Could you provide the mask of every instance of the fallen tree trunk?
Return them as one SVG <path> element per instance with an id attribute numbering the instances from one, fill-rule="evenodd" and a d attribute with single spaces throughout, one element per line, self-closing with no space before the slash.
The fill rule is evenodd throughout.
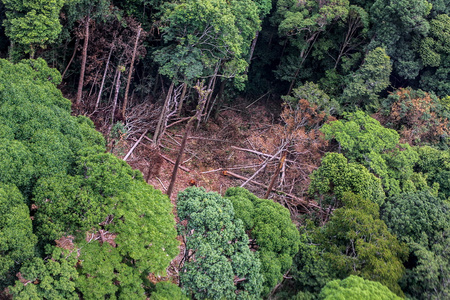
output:
<path id="1" fill-rule="evenodd" d="M 295 204 L 299 204 L 305 207 L 306 208 L 316 208 L 320 210 L 321 210 L 320 206 L 314 201 L 306 201 L 297 197 L 297 196 L 281 191 L 277 190 L 276 190 L 272 190 L 272 191 L 296 201 L 298 203 L 292 203 Z M 245 177 L 235 173 L 228 171 L 223 171 L 222 174 L 226 176 L 229 176 L 246 181 L 249 179 Z M 250 180 L 249 182 L 261 187 L 268 189 L 268 185 L 260 183 L 253 180 Z"/>
<path id="2" fill-rule="evenodd" d="M 234 146 L 232 146 L 230 147 L 236 150 L 252 153 L 258 155 L 260 155 L 266 157 L 272 158 L 273 159 L 278 157 L 276 157 L 280 152 L 274 155 L 272 155 L 265 153 L 250 149 L 242 148 Z M 297 162 L 287 159 L 286 158 L 286 162 L 295 163 Z"/>

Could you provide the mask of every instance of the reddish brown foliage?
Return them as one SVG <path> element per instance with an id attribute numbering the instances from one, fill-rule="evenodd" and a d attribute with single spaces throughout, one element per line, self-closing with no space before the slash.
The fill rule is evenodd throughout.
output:
<path id="1" fill-rule="evenodd" d="M 55 239 L 56 245 L 57 247 L 62 248 L 68 250 L 73 250 L 75 246 L 73 243 L 74 237 L 74 236 L 69 235 L 67 236 L 62 236 L 60 239 L 56 240 Z"/>
<path id="2" fill-rule="evenodd" d="M 396 129 L 401 135 L 401 142 L 413 145 L 419 145 L 425 143 L 434 143 L 439 142 L 440 137 L 450 135 L 448 124 L 449 120 L 441 115 L 442 111 L 439 107 L 439 100 L 428 93 L 402 88 L 391 94 L 388 99 L 396 100 L 391 104 L 389 115 L 384 115 L 377 113 L 374 117 L 378 119 L 383 125 Z"/>
<path id="3" fill-rule="evenodd" d="M 260 146 L 258 150 L 267 153 L 276 153 L 278 149 L 284 148 L 287 153 L 286 165 L 282 171 L 278 188 L 302 197 L 305 193 L 309 185 L 309 176 L 313 170 L 317 168 L 320 163 L 320 159 L 327 150 L 328 142 L 322 138 L 322 133 L 318 130 L 325 122 L 334 120 L 334 118 L 327 116 L 323 111 L 318 111 L 317 106 L 311 105 L 307 100 L 301 99 L 296 109 L 294 109 L 286 105 L 283 110 L 280 116 L 282 123 L 271 126 L 268 132 L 261 136 L 250 137 L 249 139 Z"/>

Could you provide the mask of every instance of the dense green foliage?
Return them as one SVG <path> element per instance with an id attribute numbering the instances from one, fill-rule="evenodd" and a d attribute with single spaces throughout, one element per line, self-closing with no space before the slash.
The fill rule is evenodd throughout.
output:
<path id="1" fill-rule="evenodd" d="M 437 236 L 450 225 L 449 206 L 444 202 L 428 191 L 423 191 L 419 192 L 402 194 L 390 197 L 383 207 L 383 219 L 391 230 L 403 241 L 409 243 L 420 243 L 425 245 L 432 244 Z"/>
<path id="2" fill-rule="evenodd" d="M 8 11 L 6 12 L 7 18 L 5 25 L 6 33 L 10 38 L 12 43 L 16 43 L 27 48 L 26 52 L 30 52 L 30 56 L 34 58 L 35 47 L 39 46 L 43 47 L 47 44 L 56 40 L 61 31 L 61 25 L 59 21 L 59 14 L 64 2 L 63 0 L 54 0 L 43 3 L 41 1 L 31 0 L 21 1 L 7 0 L 3 2 Z"/>
<path id="3" fill-rule="evenodd" d="M 328 196 L 325 200 L 329 204 L 334 204 L 342 198 L 345 192 L 352 192 L 360 195 L 380 205 L 384 202 L 385 196 L 381 184 L 381 180 L 373 175 L 363 166 L 357 163 L 349 163 L 345 157 L 341 154 L 335 153 L 328 153 L 322 160 L 321 165 L 311 176 L 311 183 L 309 189 L 310 194 L 315 193 Z"/>
<path id="4" fill-rule="evenodd" d="M 387 289 L 412 299 L 450 299 L 450 227 L 449 210 L 450 188 L 450 0 L 167 0 L 50 0 L 4 0 L 0 2 L 0 59 L 0 80 L 0 297 L 9 293 L 18 299 L 139 299 L 234 298 L 243 299 L 292 296 L 298 299 L 373 298 L 395 298 Z M 120 128 L 124 136 L 126 132 L 156 131 L 177 116 L 181 121 L 198 109 L 198 126 L 210 130 L 208 120 L 222 124 L 219 114 L 225 106 L 234 106 L 250 115 L 257 105 L 265 105 L 273 116 L 272 124 L 262 117 L 260 121 L 275 131 L 276 143 L 265 137 L 257 152 L 270 153 L 277 147 L 287 158 L 270 196 L 291 198 L 287 208 L 271 200 L 261 199 L 242 188 L 229 188 L 224 196 L 192 187 L 178 196 L 179 232 L 186 246 L 179 275 L 181 289 L 168 282 L 151 284 L 147 274 L 162 275 L 179 250 L 170 199 L 144 182 L 142 175 L 111 154 L 106 153 L 105 140 L 87 116 L 94 117 L 99 129 Z M 243 145 L 255 131 L 245 131 L 237 124 Z M 77 94 L 74 111 L 57 86 L 69 97 Z M 300 174 L 291 181 L 290 172 Z M 159 126 L 152 126 L 161 114 Z"/>
<path id="5" fill-rule="evenodd" d="M 185 296 L 183 292 L 180 287 L 173 283 L 165 281 L 161 281 L 156 284 L 155 292 L 152 292 L 150 299 L 153 300 L 188 300 L 189 298 Z"/>
<path id="6" fill-rule="evenodd" d="M 346 115 L 346 120 L 338 120 L 324 125 L 322 129 L 326 139 L 333 139 L 337 141 L 345 156 L 352 162 L 356 162 L 363 165 L 382 180 L 383 187 L 386 192 L 391 195 L 403 192 L 414 191 L 427 188 L 425 181 L 420 174 L 414 172 L 414 165 L 419 159 L 417 152 L 408 144 L 399 144 L 399 134 L 395 131 L 391 129 L 385 128 L 376 120 L 361 111 L 357 112 Z M 372 196 L 367 199 L 378 199 Z M 380 206 L 383 202 L 376 201 Z"/>
<path id="7" fill-rule="evenodd" d="M 394 292 L 402 296 L 401 290 L 397 283 L 403 275 L 404 269 L 402 263 L 405 259 L 407 248 L 398 242 L 395 236 L 389 232 L 385 223 L 379 219 L 379 210 L 377 204 L 351 193 L 346 193 L 342 199 L 344 207 L 335 210 L 329 222 L 316 233 L 316 239 L 326 251 L 325 256 L 341 274 L 354 274 L 370 280 L 378 281 L 390 288 Z"/>
<path id="8" fill-rule="evenodd" d="M 336 209 L 328 222 L 323 227 L 316 227 L 311 224 L 305 228 L 301 239 L 300 250 L 294 262 L 293 275 L 300 293 L 296 296 L 300 299 L 304 297 L 317 297 L 318 293 L 327 282 L 334 279 L 342 279 L 350 275 L 357 275 L 369 280 L 377 281 L 386 286 L 397 295 L 404 296 L 398 282 L 404 274 L 405 270 L 403 264 L 407 255 L 407 248 L 405 244 L 400 243 L 394 235 L 389 232 L 387 226 L 380 218 L 378 205 L 358 195 L 348 192 L 343 194 L 341 201 L 343 207 Z"/>
<path id="9" fill-rule="evenodd" d="M 268 294 L 278 283 L 282 281 L 283 276 L 292 264 L 292 258 L 298 252 L 299 232 L 291 220 L 288 209 L 279 204 L 267 199 L 260 199 L 244 188 L 229 188 L 225 194 L 225 198 L 230 199 L 233 205 L 235 216 L 243 221 L 246 231 L 250 232 L 250 238 L 256 241 L 257 248 L 256 252 L 261 262 L 261 272 L 264 277 L 263 289 L 263 294 Z"/>
<path id="10" fill-rule="evenodd" d="M 104 139 L 93 127 L 92 121 L 84 117 L 71 117 L 70 104 L 54 86 L 61 80 L 58 72 L 49 68 L 43 59 L 25 61 L 16 65 L 0 60 L 0 117 L 2 121 L 0 188 L 0 268 L 2 289 L 17 280 L 10 290 L 19 299 L 35 298 L 44 299 L 72 299 L 82 295 L 86 299 L 98 299 L 106 296 L 126 299 L 145 298 L 144 279 L 149 272 L 164 274 L 167 266 L 178 252 L 175 227 L 171 205 L 167 197 L 144 182 L 142 174 L 112 155 L 104 153 Z"/>
<path id="11" fill-rule="evenodd" d="M 321 291 L 319 295 L 319 299 L 329 300 L 338 299 L 356 299 L 379 300 L 398 300 L 402 299 L 393 293 L 387 288 L 378 282 L 367 280 L 357 276 L 352 275 L 343 280 L 336 280 L 328 282 L 324 288 Z"/>
<path id="12" fill-rule="evenodd" d="M 447 248 L 450 230 L 449 205 L 428 191 L 421 192 L 401 194 L 397 196 L 390 197 L 383 207 L 383 218 L 390 229 L 402 240 L 406 242 L 410 245 L 410 260 L 414 267 L 408 270 L 403 282 L 405 292 L 411 296 L 418 299 L 425 298 L 444 298 L 449 295 L 449 287 L 448 280 L 450 277 L 450 253 Z"/>
<path id="13" fill-rule="evenodd" d="M 24 202 L 23 197 L 15 186 L 6 185 L 0 182 L 0 279 L 0 285 L 3 286 L 13 280 L 12 276 L 17 270 L 20 265 L 34 256 L 34 247 L 37 241 L 36 237 L 32 231 L 32 226 L 28 208 Z"/>
<path id="14" fill-rule="evenodd" d="M 261 272 L 261 262 L 248 247 L 248 237 L 245 233 L 242 221 L 235 217 L 233 206 L 230 200 L 222 197 L 218 193 L 208 192 L 201 188 L 191 187 L 179 193 L 177 203 L 178 217 L 182 220 L 181 233 L 185 242 L 187 259 L 180 274 L 180 281 L 182 286 L 188 294 L 197 299 L 219 298 L 234 299 L 258 299 L 262 291 L 263 276 Z"/>

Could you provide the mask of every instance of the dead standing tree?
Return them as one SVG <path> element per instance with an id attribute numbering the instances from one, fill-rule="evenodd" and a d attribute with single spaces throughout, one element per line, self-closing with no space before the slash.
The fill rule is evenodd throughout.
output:
<path id="1" fill-rule="evenodd" d="M 231 146 L 235 150 L 242 151 L 256 155 L 261 163 L 257 167 L 251 176 L 244 176 L 228 171 L 232 168 L 226 170 L 224 174 L 244 181 L 242 186 L 248 183 L 264 189 L 263 195 L 267 199 L 272 192 L 277 194 L 279 198 L 283 200 L 288 208 L 295 211 L 297 207 L 307 212 L 311 208 L 317 209 L 317 205 L 306 194 L 309 183 L 309 175 L 319 166 L 321 157 L 327 151 L 327 142 L 321 136 L 320 127 L 328 120 L 332 119 L 323 112 L 318 110 L 316 106 L 310 104 L 305 100 L 299 100 L 298 104 L 292 107 L 287 104 L 281 115 L 281 123 L 269 126 L 264 130 L 248 137 L 247 141 L 250 145 L 249 149 Z"/>
<path id="2" fill-rule="evenodd" d="M 136 39 L 133 50 L 132 57 L 129 69 L 128 77 L 125 91 L 124 100 L 121 113 L 122 117 L 122 119 L 125 119 L 125 114 L 128 102 L 128 95 L 132 76 L 133 72 L 134 64 L 138 47 L 138 43 L 141 35 L 142 29 L 140 25 L 139 24 L 138 29 L 136 35 Z"/>
<path id="3" fill-rule="evenodd" d="M 170 199 L 176 179 L 178 170 L 185 148 L 187 139 L 192 129 L 194 120 L 198 119 L 197 120 L 199 125 L 202 118 L 202 113 L 208 98 L 212 90 L 205 87 L 203 82 L 197 82 L 197 85 L 193 87 L 197 92 L 199 97 L 196 114 L 188 120 L 183 138 L 180 147 L 172 174 L 170 184 L 167 190 L 167 194 Z"/>
<path id="4" fill-rule="evenodd" d="M 173 80 L 165 99 L 165 101 L 161 110 L 160 117 L 153 136 L 153 142 L 155 145 L 159 145 L 160 141 L 166 130 L 169 119 L 177 114 L 177 110 L 181 99 L 180 95 L 182 92 L 184 85 L 182 82 L 178 87 L 174 88 L 175 84 Z"/>

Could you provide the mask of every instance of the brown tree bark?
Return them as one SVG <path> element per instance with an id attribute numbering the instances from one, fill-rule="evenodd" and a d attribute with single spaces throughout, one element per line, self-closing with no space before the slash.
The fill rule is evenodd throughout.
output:
<path id="1" fill-rule="evenodd" d="M 264 197 L 264 199 L 268 199 L 269 195 L 273 188 L 273 186 L 284 164 L 286 159 L 287 153 L 288 152 L 284 150 L 282 156 L 275 172 L 272 178 L 266 193 Z"/>
<path id="2" fill-rule="evenodd" d="M 177 174 L 185 148 L 188 135 L 189 135 L 192 128 L 193 118 L 191 118 L 188 122 L 186 126 L 186 128 L 180 147 L 179 153 L 178 153 L 174 168 L 172 174 L 170 183 L 167 192 L 168 197 L 170 198 L 176 180 Z"/>
<path id="3" fill-rule="evenodd" d="M 134 63 L 136 55 L 138 43 L 140 36 L 142 28 L 139 26 L 133 51 L 132 58 L 130 66 L 129 71 L 126 88 L 124 98 L 124 100 L 121 113 L 122 117 L 122 119 L 125 119 L 125 115 L 126 109 L 128 102 L 128 97 L 129 89 L 131 81 L 133 70 Z"/>
<path id="4" fill-rule="evenodd" d="M 199 103 L 197 107 L 196 115 L 190 118 L 186 126 L 186 130 L 183 138 L 174 168 L 172 173 L 170 185 L 169 186 L 167 192 L 168 197 L 170 198 L 176 180 L 177 174 L 185 148 L 187 139 L 189 134 L 193 127 L 193 123 L 195 119 L 200 120 L 204 105 L 208 97 L 211 90 L 206 90 L 202 83 L 197 82 L 199 83 L 194 87 L 197 91 L 199 95 Z"/>
<path id="5" fill-rule="evenodd" d="M 89 39 L 89 28 L 90 18 L 89 14 L 88 14 L 85 19 L 85 32 L 83 48 L 82 55 L 82 60 L 80 74 L 77 93 L 76 100 L 76 105 L 78 108 L 81 102 L 83 88 L 85 71 L 86 67 L 87 55 L 87 51 Z"/>

